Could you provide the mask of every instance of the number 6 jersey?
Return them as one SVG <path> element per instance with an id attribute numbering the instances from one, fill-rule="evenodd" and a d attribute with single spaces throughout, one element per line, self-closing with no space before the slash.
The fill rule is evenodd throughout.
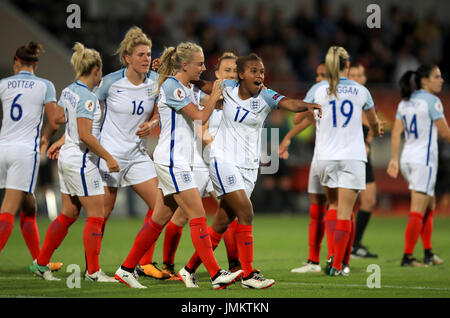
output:
<path id="1" fill-rule="evenodd" d="M 44 109 L 44 105 L 50 102 L 56 102 L 56 97 L 54 85 L 50 81 L 40 78 L 29 72 L 23 71 L 11 77 L 5 78 L 0 81 L 0 96 L 3 107 L 3 117 L 0 135 L 0 145 L 21 145 L 36 151 L 40 151 L 38 149 Z"/>

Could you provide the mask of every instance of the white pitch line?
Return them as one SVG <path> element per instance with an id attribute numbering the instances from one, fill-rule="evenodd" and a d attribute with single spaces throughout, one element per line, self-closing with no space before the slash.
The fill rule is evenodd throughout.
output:
<path id="1" fill-rule="evenodd" d="M 291 282 L 282 282 L 282 284 L 302 285 L 305 286 L 319 286 L 340 287 L 349 287 L 368 288 L 367 285 L 357 284 L 339 284 L 317 283 L 313 283 Z M 450 288 L 427 287 L 421 286 L 399 286 L 385 285 L 381 284 L 381 288 L 380 289 L 384 288 L 399 289 L 405 289 L 426 290 L 446 291 L 450 291 Z"/>

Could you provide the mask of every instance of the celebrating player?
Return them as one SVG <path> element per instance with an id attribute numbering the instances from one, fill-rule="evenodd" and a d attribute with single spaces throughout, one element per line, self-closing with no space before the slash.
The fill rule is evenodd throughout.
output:
<path id="1" fill-rule="evenodd" d="M 329 210 L 335 210 L 337 218 L 336 225 L 328 234 L 333 235 L 332 248 L 333 254 L 326 269 L 328 275 L 333 276 L 342 275 L 342 265 L 346 252 L 352 228 L 351 224 L 352 210 L 359 191 L 365 189 L 365 163 L 367 159 L 362 130 L 362 110 L 365 110 L 370 125 L 374 132 L 374 136 L 383 135 L 383 125 L 379 122 L 374 110 L 372 97 L 366 88 L 346 78 L 349 67 L 349 56 L 345 49 L 341 47 L 333 46 L 328 50 L 325 63 L 326 69 L 326 80 L 316 84 L 308 91 L 305 100 L 321 104 L 323 111 L 323 116 L 320 120 L 320 132 L 316 140 L 317 154 L 317 164 L 320 181 L 325 191 L 329 205 Z"/>
<path id="2" fill-rule="evenodd" d="M 16 213 L 20 208 L 20 225 L 23 236 L 33 259 L 37 258 L 40 252 L 40 239 L 36 219 L 37 208 L 34 193 L 39 168 L 40 154 L 46 151 L 51 137 L 58 129 L 57 120 L 62 114 L 57 110 L 54 85 L 48 80 L 38 77 L 34 74 L 38 67 L 39 55 L 43 48 L 41 44 L 33 41 L 16 49 L 14 57 L 14 75 L 0 81 L 0 96 L 3 108 L 3 119 L 0 134 L 0 145 L 1 149 L 0 164 L 0 188 L 6 189 L 4 198 L 1 205 L 0 224 L 0 251 L 3 249 L 12 231 Z M 44 108 L 49 124 L 41 136 Z M 54 271 L 62 268 L 62 263 L 49 263 L 50 269 Z"/>
<path id="3" fill-rule="evenodd" d="M 138 282 L 134 274 L 134 269 L 142 256 L 158 238 L 162 230 L 179 206 L 190 220 L 191 236 L 195 249 L 204 263 L 210 275 L 213 288 L 218 289 L 224 288 L 235 281 L 242 271 L 232 273 L 220 269 L 214 256 L 211 246 L 211 240 L 207 230 L 206 216 L 196 182 L 192 172 L 192 164 L 194 148 L 194 121 L 198 121 L 202 124 L 206 123 L 222 93 L 217 81 L 204 109 L 200 111 L 198 106 L 202 97 L 198 88 L 189 83 L 194 80 L 199 80 L 201 73 L 205 70 L 203 53 L 202 48 L 195 44 L 188 42 L 179 44 L 176 48 L 170 47 L 165 50 L 161 58 L 161 64 L 158 71 L 160 92 L 158 104 L 161 130 L 158 143 L 154 152 L 155 166 L 159 181 L 159 189 L 154 213 L 143 226 L 136 238 L 132 248 L 126 259 L 116 273 L 116 279 L 130 287 L 137 288 L 147 288 Z M 196 281 L 187 273 L 180 271 L 179 275 L 188 287 L 198 287 Z"/>
<path id="4" fill-rule="evenodd" d="M 158 113 L 155 103 L 157 95 L 157 73 L 149 72 L 151 63 L 151 40 L 137 27 L 133 27 L 125 35 L 117 51 L 124 68 L 105 76 L 95 93 L 100 101 L 104 102 L 105 108 L 100 139 L 101 145 L 119 161 L 120 172 L 110 173 L 104 161 L 99 159 L 99 167 L 105 189 L 105 222 L 107 221 L 114 207 L 116 201 L 118 188 L 130 186 L 145 202 L 148 207 L 148 211 L 144 221 L 144 225 L 153 212 L 155 204 L 158 182 L 154 165 L 147 152 L 146 145 L 146 138 L 154 127 L 158 126 Z M 139 271 L 148 276 L 159 278 L 167 278 L 171 275 L 162 273 L 152 261 L 154 245 L 140 261 Z"/>
<path id="5" fill-rule="evenodd" d="M 220 209 L 220 202 L 215 195 L 211 180 L 209 176 L 209 155 L 210 145 L 213 140 L 216 133 L 222 117 L 222 109 L 215 108 L 207 123 L 200 127 L 196 126 L 196 134 L 193 171 L 194 177 L 202 197 L 209 195 L 217 203 Z M 188 219 L 180 209 L 174 213 L 174 215 L 166 227 L 164 243 L 163 271 L 166 270 L 174 274 L 174 260 L 177 247 L 180 240 L 183 227 L 187 224 Z M 226 248 L 229 264 L 229 271 L 234 272 L 241 269 L 237 251 L 237 247 L 235 237 L 235 231 L 237 220 L 235 220 L 226 231 L 224 235 L 224 241 Z M 236 62 L 237 57 L 232 53 L 225 52 L 219 59 L 215 74 L 218 79 L 237 79 Z"/>
<path id="6" fill-rule="evenodd" d="M 237 217 L 236 238 L 240 260 L 244 273 L 241 281 L 242 287 L 247 288 L 265 289 L 273 285 L 275 281 L 264 277 L 253 268 L 253 251 L 254 247 L 253 230 L 253 209 L 250 199 L 257 177 L 260 160 L 261 130 L 265 120 L 270 111 L 277 107 L 296 112 L 320 110 L 320 106 L 293 99 L 288 98 L 269 89 L 262 89 L 264 78 L 264 66 L 262 60 L 254 53 L 236 60 L 239 81 L 231 80 L 225 81 L 225 87 L 223 91 L 223 117 L 211 147 L 210 176 L 213 182 L 215 192 L 221 200 L 221 208 L 215 216 L 213 223 L 208 229 L 208 233 L 211 237 L 213 248 L 217 247 L 229 224 Z M 194 255 L 182 271 L 193 275 L 202 260 Z M 202 90 L 206 91 L 210 90 L 211 83 L 203 83 Z"/>
<path id="7" fill-rule="evenodd" d="M 442 90 L 443 80 L 439 67 L 435 65 L 430 66 L 422 65 L 414 72 L 409 70 L 401 77 L 400 82 L 402 100 L 399 104 L 391 136 L 391 158 L 386 172 L 395 179 L 398 175 L 399 169 L 399 150 L 402 131 L 404 133 L 405 141 L 400 160 L 400 169 L 402 174 L 408 182 L 411 193 L 411 203 L 409 217 L 405 232 L 404 254 L 400 266 L 424 266 L 419 262 L 412 256 L 419 236 L 421 236 L 424 250 L 424 265 L 440 265 L 444 261 L 432 252 L 431 238 L 433 229 L 433 218 L 435 207 L 434 191 L 438 166 L 438 149 L 437 142 L 438 134 L 450 143 L 450 130 L 444 116 L 442 103 L 436 95 Z"/>
<path id="8" fill-rule="evenodd" d="M 74 52 L 71 59 L 76 75 L 77 81 L 71 84 L 62 91 L 58 105 L 64 109 L 66 122 L 65 139 L 59 152 L 58 163 L 58 169 L 62 198 L 62 209 L 60 214 L 50 225 L 47 231 L 43 246 L 38 258 L 29 268 L 32 272 L 46 280 L 60 280 L 53 276 L 47 265 L 50 257 L 66 236 L 69 228 L 78 217 L 82 206 L 86 212 L 87 218 L 83 234 L 83 239 L 88 266 L 85 279 L 89 281 L 104 282 L 115 282 L 115 280 L 109 277 L 100 269 L 99 261 L 105 213 L 104 206 L 104 191 L 102 186 L 100 173 L 96 165 L 99 157 L 104 159 L 110 172 L 120 171 L 117 161 L 100 145 L 98 140 L 100 127 L 101 112 L 97 97 L 92 92 L 93 88 L 100 83 L 102 76 L 102 61 L 100 55 L 96 50 L 85 48 L 82 44 L 77 42 L 73 48 Z M 59 149 L 59 145 L 49 149 L 49 156 Z"/>

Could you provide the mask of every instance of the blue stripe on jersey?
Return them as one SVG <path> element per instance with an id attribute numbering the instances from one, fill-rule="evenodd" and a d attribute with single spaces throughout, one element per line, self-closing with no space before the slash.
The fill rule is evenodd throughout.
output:
<path id="1" fill-rule="evenodd" d="M 40 125 L 42 121 L 43 115 L 43 110 L 41 114 L 40 120 L 36 128 L 37 131 L 35 139 L 35 143 L 34 152 L 35 150 L 34 162 L 33 167 L 32 178 L 29 189 L 28 193 L 32 193 L 32 189 L 34 180 L 37 163 L 37 153 L 38 141 L 40 133 L 39 131 Z"/>
<path id="2" fill-rule="evenodd" d="M 85 84 L 81 82 L 77 81 L 74 83 L 77 84 L 77 85 L 85 88 L 89 90 L 88 86 Z"/>
<path id="3" fill-rule="evenodd" d="M 125 78 L 126 74 L 125 71 L 126 73 L 126 68 L 123 68 L 122 73 L 122 78 Z"/>
<path id="4" fill-rule="evenodd" d="M 84 193 L 85 196 L 88 196 L 88 192 L 85 178 L 84 171 L 85 166 L 86 162 L 86 156 L 89 150 L 90 149 L 86 149 L 86 150 L 83 155 L 82 164 L 82 168 L 80 170 L 81 177 Z"/>
<path id="5" fill-rule="evenodd" d="M 173 182 L 175 186 L 176 191 L 179 192 L 179 190 L 174 173 L 173 172 L 173 155 L 174 151 L 175 133 L 175 124 L 176 114 L 174 109 L 170 109 L 172 110 L 171 117 L 171 132 L 170 151 L 170 162 L 169 171 L 171 175 Z"/>
<path id="6" fill-rule="evenodd" d="M 433 120 L 431 120 L 430 125 L 429 137 L 427 149 L 427 157 L 426 164 L 428 167 L 429 162 L 430 152 L 431 142 L 432 136 Z"/>
<path id="7" fill-rule="evenodd" d="M 432 173 L 432 166 L 430 166 L 429 169 L 429 174 L 427 182 L 426 191 L 426 193 L 428 193 L 429 185 L 430 185 L 430 181 Z"/>
<path id="8" fill-rule="evenodd" d="M 107 113 L 107 109 L 108 109 L 106 100 L 104 100 L 105 108 L 105 110 L 102 122 L 100 129 L 100 132 L 102 132 L 103 127 L 106 117 Z"/>
<path id="9" fill-rule="evenodd" d="M 223 194 L 226 194 L 226 191 L 225 190 L 221 179 L 219 173 L 216 159 L 214 159 L 215 164 L 214 162 L 216 173 L 216 174 L 218 178 L 221 188 L 223 192 Z"/>

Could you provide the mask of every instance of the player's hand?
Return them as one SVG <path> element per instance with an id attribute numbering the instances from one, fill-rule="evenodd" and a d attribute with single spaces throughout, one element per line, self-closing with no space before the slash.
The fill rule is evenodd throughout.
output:
<path id="1" fill-rule="evenodd" d="M 312 114 L 314 118 L 321 118 L 322 116 L 322 109 L 321 105 L 313 103 L 308 103 L 308 111 Z"/>
<path id="2" fill-rule="evenodd" d="M 373 133 L 374 137 L 382 137 L 384 134 L 384 124 L 387 122 L 383 121 L 379 121 L 378 124 L 378 131 L 374 131 Z"/>
<path id="3" fill-rule="evenodd" d="M 156 72 L 157 72 L 161 64 L 161 62 L 160 58 L 155 58 L 152 62 L 152 64 L 151 69 Z"/>
<path id="4" fill-rule="evenodd" d="M 54 143 L 48 148 L 47 153 L 47 158 L 51 159 L 52 160 L 57 160 L 59 156 L 60 150 L 62 146 L 65 143 L 60 142 L 60 140 L 58 140 L 58 141 Z"/>
<path id="5" fill-rule="evenodd" d="M 144 138 L 150 135 L 151 131 L 158 125 L 158 120 L 154 120 L 150 122 L 145 122 L 140 125 L 139 124 L 138 130 L 135 134 L 141 138 Z"/>
<path id="6" fill-rule="evenodd" d="M 393 178 L 397 178 L 399 170 L 399 166 L 398 161 L 394 160 L 390 160 L 390 161 L 388 165 L 387 172 L 389 176 Z"/>
<path id="7" fill-rule="evenodd" d="M 289 154 L 288 152 L 288 148 L 290 145 L 291 141 L 288 139 L 282 141 L 279 147 L 278 154 L 279 152 L 279 157 L 283 159 L 288 159 Z"/>
<path id="8" fill-rule="evenodd" d="M 106 160 L 106 164 L 108 168 L 109 172 L 119 172 L 120 170 L 120 168 L 118 163 L 112 156 Z"/>
<path id="9" fill-rule="evenodd" d="M 222 95 L 222 90 L 223 92 L 224 86 L 222 85 L 223 81 L 223 78 L 222 80 L 218 80 L 214 81 L 213 87 L 210 96 L 210 98 L 212 98 L 216 100 L 219 100 Z"/>
<path id="10" fill-rule="evenodd" d="M 39 144 L 39 148 L 40 154 L 44 154 L 47 150 L 49 145 L 49 140 L 46 140 L 48 139 L 44 137 L 46 136 L 42 136 Z"/>

